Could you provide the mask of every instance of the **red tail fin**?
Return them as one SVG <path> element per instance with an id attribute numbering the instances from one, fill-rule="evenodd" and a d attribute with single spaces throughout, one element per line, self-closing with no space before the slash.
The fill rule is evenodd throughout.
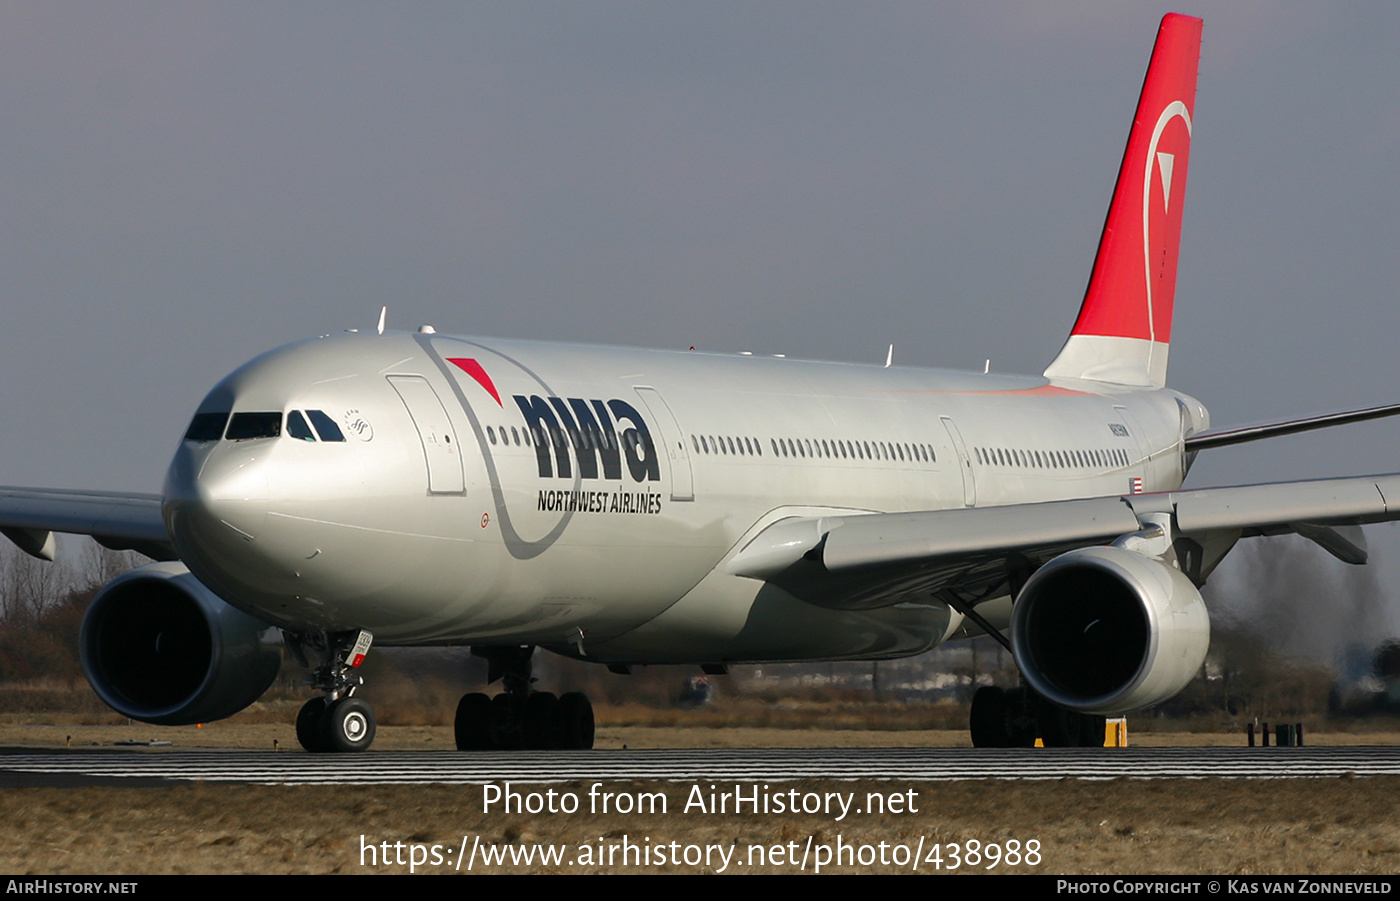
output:
<path id="1" fill-rule="evenodd" d="M 1132 385 L 1161 387 L 1165 382 L 1199 57 L 1202 20 L 1170 13 L 1163 19 L 1146 77 L 1086 294 L 1071 336 L 1044 375 L 1057 379 L 1088 379 Z"/>

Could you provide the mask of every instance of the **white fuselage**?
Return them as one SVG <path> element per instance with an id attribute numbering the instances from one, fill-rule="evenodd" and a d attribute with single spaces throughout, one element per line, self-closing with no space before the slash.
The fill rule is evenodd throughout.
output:
<path id="1" fill-rule="evenodd" d="M 899 656 L 927 649 L 958 631 L 962 618 L 934 599 L 910 597 L 877 609 L 850 611 L 813 607 L 763 582 L 726 574 L 721 564 L 761 530 L 783 518 L 987 506 L 1176 489 L 1184 478 L 1183 429 L 1205 427 L 1201 404 L 1169 390 L 1114 389 L 1103 384 L 796 360 L 409 334 L 346 333 L 291 345 L 259 357 L 220 382 L 201 406 L 200 413 L 275 413 L 282 417 L 277 436 L 181 442 L 166 485 L 166 521 L 181 558 L 198 578 L 232 604 L 287 630 L 368 628 L 384 644 L 536 644 L 608 662 L 710 662 Z M 292 433 L 292 412 L 334 420 L 343 439 Z"/>

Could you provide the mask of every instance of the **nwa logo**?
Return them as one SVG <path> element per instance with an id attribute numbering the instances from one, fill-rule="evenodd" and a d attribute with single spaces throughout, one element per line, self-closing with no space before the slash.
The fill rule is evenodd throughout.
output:
<path id="1" fill-rule="evenodd" d="M 621 480 L 624 459 L 631 479 L 638 483 L 660 481 L 659 462 L 651 433 L 645 421 L 635 407 L 622 399 L 600 400 L 515 395 L 513 399 L 521 411 L 536 451 L 539 477 L 574 479 L 574 466 L 580 479 Z"/>

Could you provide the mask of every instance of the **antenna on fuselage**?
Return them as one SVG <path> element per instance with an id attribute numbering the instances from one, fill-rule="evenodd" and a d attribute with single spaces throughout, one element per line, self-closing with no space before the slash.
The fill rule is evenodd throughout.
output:
<path id="1" fill-rule="evenodd" d="M 383 335 L 386 325 L 387 305 L 381 307 L 381 311 L 377 325 L 377 331 L 379 335 Z"/>
<path id="2" fill-rule="evenodd" d="M 887 358 L 884 365 L 884 368 L 888 368 L 892 365 L 893 349 L 893 344 L 890 344 L 888 350 L 887 354 Z"/>

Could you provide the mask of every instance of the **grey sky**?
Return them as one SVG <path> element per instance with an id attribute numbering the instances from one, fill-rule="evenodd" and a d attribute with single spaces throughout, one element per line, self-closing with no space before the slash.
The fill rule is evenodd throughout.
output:
<path id="1" fill-rule="evenodd" d="M 158 491 L 168 456 L 202 394 L 227 371 L 271 345 L 345 327 L 371 327 L 382 303 L 394 328 L 428 323 L 449 332 L 880 360 L 891 340 L 899 363 L 1038 373 L 1056 352 L 1077 310 L 1162 6 L 1120 3 L 812 3 L 70 4 L 0 2 L 0 275 L 5 309 L 0 366 L 0 483 Z M 1395 261 L 1400 244 L 1400 53 L 1400 5 L 1206 2 L 1179 9 L 1206 19 L 1169 383 L 1204 400 L 1220 426 L 1397 400 Z M 1192 479 L 1201 484 L 1399 470 L 1400 423 L 1363 426 L 1206 454 Z"/>

